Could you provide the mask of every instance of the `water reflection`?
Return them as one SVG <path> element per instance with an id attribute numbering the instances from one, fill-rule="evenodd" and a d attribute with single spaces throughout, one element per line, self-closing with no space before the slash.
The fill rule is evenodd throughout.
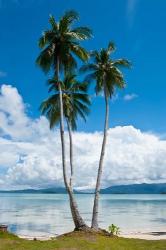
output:
<path id="1" fill-rule="evenodd" d="M 0 223 L 8 224 L 11 231 L 21 235 L 37 236 L 51 234 L 60 234 L 72 230 L 74 225 L 73 225 L 67 196 L 63 194 L 38 195 L 34 194 L 0 194 Z M 112 223 L 120 226 L 121 230 L 130 231 L 140 231 L 147 230 L 154 231 L 161 230 L 166 231 L 166 197 L 162 195 L 101 195 L 100 210 L 99 220 L 101 227 L 106 228 Z M 77 195 L 80 210 L 87 223 L 90 224 L 93 201 L 93 195 Z"/>

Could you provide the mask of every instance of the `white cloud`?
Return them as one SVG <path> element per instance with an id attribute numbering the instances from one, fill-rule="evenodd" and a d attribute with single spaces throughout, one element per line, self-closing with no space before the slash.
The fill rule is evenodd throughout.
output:
<path id="1" fill-rule="evenodd" d="M 63 184 L 61 161 L 61 149 L 59 133 L 58 129 L 53 132 L 49 130 L 48 121 L 43 117 L 34 120 L 28 117 L 26 113 L 26 106 L 16 88 L 8 85 L 1 86 L 0 105 L 0 150 L 1 154 L 0 161 L 0 189 L 11 188 L 44 187 L 54 185 L 58 186 Z M 109 128 L 106 158 L 104 162 L 104 169 L 102 181 L 102 186 L 109 186 L 113 184 L 152 182 L 166 182 L 166 174 L 165 170 L 166 162 L 166 140 L 162 140 L 156 135 L 143 132 L 131 126 Z M 74 159 L 75 171 L 75 186 L 81 188 L 94 188 L 102 139 L 102 132 L 96 132 L 92 133 L 78 132 L 74 134 L 74 151 L 75 155 Z M 67 153 L 69 153 L 68 142 L 67 137 Z M 69 160 L 67 157 L 67 164 L 69 168 Z"/>
<path id="2" fill-rule="evenodd" d="M 127 94 L 122 98 L 126 101 L 130 101 L 138 97 L 138 95 L 134 93 L 130 94 Z"/>

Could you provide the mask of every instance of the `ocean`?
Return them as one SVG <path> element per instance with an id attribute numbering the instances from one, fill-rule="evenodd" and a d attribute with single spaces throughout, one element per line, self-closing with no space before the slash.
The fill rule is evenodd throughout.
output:
<path id="1" fill-rule="evenodd" d="M 0 224 L 7 224 L 10 232 L 20 235 L 29 237 L 36 236 L 52 236 L 71 231 L 74 227 L 72 220 L 69 206 L 68 197 L 66 194 L 28 194 L 0 193 Z M 161 231 L 166 231 L 166 195 L 128 195 L 102 194 L 100 198 L 100 210 L 99 219 L 100 227 L 107 229 L 112 223 L 120 227 L 121 232 L 138 232 Z M 76 197 L 82 216 L 90 226 L 93 202 L 93 194 L 77 194 Z"/>

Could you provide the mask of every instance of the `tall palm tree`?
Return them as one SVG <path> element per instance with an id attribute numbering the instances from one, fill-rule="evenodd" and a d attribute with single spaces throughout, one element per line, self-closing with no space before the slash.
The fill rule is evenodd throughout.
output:
<path id="1" fill-rule="evenodd" d="M 79 82 L 75 77 L 77 76 L 74 74 L 67 74 L 64 79 L 61 83 L 62 89 L 62 96 L 64 112 L 64 117 L 66 121 L 69 136 L 70 152 L 70 171 L 71 169 L 70 185 L 73 190 L 73 177 L 74 173 L 73 162 L 73 146 L 72 131 L 75 131 L 77 128 L 77 120 L 79 116 L 86 122 L 86 117 L 90 111 L 89 107 L 91 103 L 89 96 L 87 93 L 88 85 L 86 82 Z M 41 112 L 49 119 L 50 123 L 50 129 L 53 129 L 60 121 L 60 111 L 59 94 L 59 90 L 57 86 L 57 79 L 53 78 L 48 81 L 49 86 L 50 84 L 49 92 L 54 91 L 54 94 L 50 96 L 47 100 L 43 101 L 40 107 Z"/>
<path id="2" fill-rule="evenodd" d="M 74 11 L 68 11 L 61 17 L 59 22 L 56 22 L 54 17 L 50 15 L 49 21 L 50 25 L 50 29 L 45 31 L 42 36 L 39 40 L 39 46 L 42 50 L 39 56 L 36 61 L 37 63 L 46 73 L 52 69 L 57 81 L 56 81 L 59 92 L 60 118 L 60 129 L 62 152 L 62 158 L 63 176 L 66 189 L 69 195 L 72 213 L 75 209 L 76 212 L 76 203 L 70 186 L 67 179 L 66 166 L 66 152 L 65 148 L 64 127 L 64 115 L 62 93 L 62 88 L 60 78 L 60 72 L 67 72 L 68 70 L 72 70 L 77 67 L 76 57 L 85 62 L 88 58 L 88 53 L 84 48 L 80 46 L 80 41 L 90 38 L 92 33 L 90 29 L 86 27 L 80 27 L 74 28 L 72 27 L 73 23 L 79 19 L 78 14 Z M 80 221 L 78 216 L 77 220 L 77 224 L 75 223 L 77 229 L 85 228 L 86 226 L 82 219 Z"/>
<path id="3" fill-rule="evenodd" d="M 103 167 L 103 163 L 105 152 L 107 137 L 108 126 L 109 116 L 109 98 L 112 98 L 116 88 L 124 88 L 125 84 L 124 78 L 122 73 L 120 70 L 121 67 L 130 67 L 129 61 L 124 59 L 113 60 L 110 56 L 111 56 L 115 49 L 114 45 L 111 41 L 106 49 L 102 49 L 98 52 L 96 51 L 92 52 L 92 56 L 93 62 L 85 65 L 81 67 L 81 72 L 89 72 L 86 78 L 87 81 L 96 81 L 96 85 L 95 87 L 96 95 L 103 91 L 105 100 L 105 115 L 104 132 L 102 145 L 100 157 L 97 177 L 96 184 L 94 202 L 93 208 L 92 223 L 91 227 L 97 230 L 99 229 L 98 222 L 98 213 L 99 209 L 98 207 L 99 201 L 99 197 Z"/>
<path id="4" fill-rule="evenodd" d="M 62 95 L 63 104 L 64 112 L 64 117 L 66 121 L 68 129 L 70 146 L 70 168 L 71 172 L 70 179 L 70 183 L 71 193 L 73 190 L 73 177 L 74 173 L 73 162 L 73 147 L 72 130 L 77 130 L 77 120 L 80 115 L 86 122 L 86 116 L 89 112 L 90 99 L 87 93 L 87 87 L 88 87 L 87 83 L 81 83 L 76 80 L 74 74 L 68 74 L 64 79 L 64 81 L 61 81 Z M 54 94 L 50 96 L 47 100 L 43 101 L 40 107 L 41 112 L 46 115 L 50 122 L 50 129 L 54 128 L 60 121 L 60 110 L 59 91 L 56 78 L 54 78 L 48 81 L 50 86 L 49 91 L 54 91 Z M 70 203 L 71 207 L 72 215 L 76 228 L 81 220 L 83 224 L 83 220 L 79 213 L 78 208 L 75 201 L 75 206 L 73 210 L 72 203 Z"/>

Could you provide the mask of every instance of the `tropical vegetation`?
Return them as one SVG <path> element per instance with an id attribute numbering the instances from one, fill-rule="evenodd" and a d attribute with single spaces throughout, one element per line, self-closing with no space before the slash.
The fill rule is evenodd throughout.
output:
<path id="1" fill-rule="evenodd" d="M 75 131 L 77 128 L 77 120 L 80 116 L 86 123 L 86 117 L 90 111 L 89 107 L 91 103 L 89 95 L 87 94 L 88 84 L 85 82 L 80 82 L 76 79 L 76 75 L 72 74 L 69 74 L 65 76 L 63 81 L 61 81 L 62 91 L 62 96 L 64 111 L 64 118 L 66 122 L 69 136 L 70 158 L 70 186 L 73 191 L 74 166 L 73 163 L 73 140 L 72 131 Z M 49 86 L 49 92 L 53 92 L 54 94 L 50 96 L 47 100 L 43 101 L 40 107 L 41 113 L 45 115 L 48 119 L 50 123 L 50 129 L 54 128 L 58 124 L 60 123 L 60 111 L 59 92 L 57 80 L 58 79 L 54 78 L 48 81 Z"/>
<path id="2" fill-rule="evenodd" d="M 89 53 L 81 44 L 81 42 L 92 37 L 92 31 L 87 27 L 74 27 L 74 22 L 78 21 L 79 17 L 75 11 L 67 11 L 60 19 L 58 23 L 51 14 L 49 20 L 50 28 L 44 31 L 39 41 L 39 46 L 41 50 L 36 62 L 41 69 L 46 73 L 52 73 L 52 78 L 48 80 L 48 90 L 49 94 L 48 98 L 41 103 L 40 107 L 41 113 L 47 117 L 49 121 L 51 129 L 60 124 L 60 132 L 62 155 L 62 169 L 64 182 L 69 198 L 72 217 L 75 227 L 75 231 L 47 241 L 41 241 L 37 240 L 31 241 L 25 240 L 6 232 L 0 232 L 0 250 L 8 250 L 45 249 L 50 250 L 57 249 L 94 250 L 103 249 L 118 250 L 122 249 L 135 250 L 139 249 L 154 250 L 165 250 L 166 240 L 156 241 L 148 241 L 136 239 L 128 239 L 117 237 L 120 230 L 115 224 L 110 225 L 107 231 L 100 229 L 98 221 L 99 205 L 99 198 L 106 146 L 109 124 L 109 112 L 110 100 L 114 95 L 116 90 L 124 88 L 126 84 L 121 69 L 130 67 L 131 65 L 129 61 L 125 59 L 115 59 L 111 56 L 115 50 L 115 45 L 110 41 L 106 49 L 103 48 L 98 51 L 93 51 Z M 105 116 L 103 138 L 99 162 L 94 198 L 91 228 L 86 224 L 79 211 L 73 190 L 74 183 L 73 140 L 73 132 L 77 129 L 78 119 L 81 118 L 86 122 L 86 116 L 89 115 L 91 102 L 88 88 L 91 83 L 95 83 L 95 92 L 97 96 L 102 93 L 105 104 Z M 69 140 L 70 156 L 70 175 L 68 175 L 66 160 L 66 138 L 65 125 L 67 128 Z M 83 65 L 78 72 L 78 60 L 83 61 Z M 84 81 L 80 80 L 81 76 L 78 73 L 85 73 Z"/>
<path id="3" fill-rule="evenodd" d="M 88 52 L 84 48 L 80 46 L 80 41 L 90 38 L 92 33 L 90 29 L 86 27 L 78 27 L 74 28 L 72 27 L 73 23 L 79 19 L 78 14 L 74 11 L 68 11 L 62 17 L 59 22 L 56 22 L 54 17 L 50 15 L 49 21 L 50 25 L 50 29 L 45 31 L 42 36 L 39 40 L 39 46 L 42 50 L 36 61 L 39 66 L 41 67 L 44 72 L 48 72 L 52 69 L 53 74 L 56 80 L 57 87 L 59 91 L 59 103 L 60 125 L 60 131 L 62 151 L 62 162 L 64 183 L 67 191 L 69 195 L 71 211 L 75 225 L 75 229 L 79 229 L 88 228 L 86 224 L 78 211 L 78 207 L 76 201 L 74 197 L 73 191 L 68 181 L 67 175 L 66 164 L 66 151 L 64 131 L 64 111 L 62 87 L 60 78 L 61 74 L 65 74 L 69 71 L 73 72 L 77 65 L 76 57 L 85 62 L 88 58 Z"/>
<path id="4" fill-rule="evenodd" d="M 113 224 L 112 224 L 108 227 L 108 231 L 113 235 L 119 235 L 120 233 L 120 228 L 117 226 Z"/>
<path id="5" fill-rule="evenodd" d="M 99 228 L 98 221 L 99 194 L 100 190 L 101 180 L 103 168 L 103 164 L 105 152 L 107 137 L 109 122 L 109 98 L 112 98 L 116 88 L 125 88 L 125 83 L 123 75 L 119 68 L 124 67 L 130 67 L 129 61 L 125 59 L 117 59 L 115 60 L 111 58 L 112 54 L 115 50 L 115 45 L 111 41 L 106 49 L 101 49 L 99 52 L 97 51 L 92 52 L 91 55 L 93 62 L 85 65 L 81 67 L 81 72 L 91 72 L 87 75 L 86 80 L 90 82 L 95 81 L 95 91 L 98 96 L 102 91 L 104 96 L 105 102 L 105 113 L 104 132 L 102 145 L 99 163 L 97 178 L 95 192 L 92 220 L 92 226 L 96 231 Z"/>
<path id="6" fill-rule="evenodd" d="M 43 101 L 40 107 L 42 114 L 46 115 L 50 123 L 50 129 L 54 128 L 58 124 L 60 124 L 60 131 L 62 151 L 62 164 L 64 183 L 69 196 L 71 212 L 75 226 L 75 230 L 91 230 L 89 228 L 80 214 L 73 191 L 73 177 L 74 172 L 73 161 L 73 143 L 72 130 L 77 129 L 77 120 L 79 116 L 85 120 L 89 112 L 90 100 L 88 90 L 88 86 L 91 82 L 95 82 L 95 91 L 97 95 L 103 92 L 105 103 L 105 117 L 103 139 L 99 163 L 95 192 L 92 219 L 91 228 L 94 230 L 101 231 L 98 224 L 99 202 L 99 196 L 103 166 L 109 122 L 109 101 L 113 96 L 117 88 L 125 88 L 125 82 L 124 77 L 121 71 L 122 67 L 130 67 L 129 61 L 125 59 L 113 59 L 112 54 L 115 49 L 115 45 L 111 42 L 109 43 L 107 48 L 99 51 L 87 52 L 86 49 L 81 46 L 80 42 L 92 37 L 92 31 L 86 27 L 73 27 L 74 22 L 78 21 L 79 15 L 74 11 L 67 11 L 60 19 L 57 23 L 52 15 L 49 18 L 50 29 L 44 31 L 42 36 L 39 40 L 39 47 L 42 49 L 36 61 L 37 63 L 45 73 L 51 72 L 53 75 L 52 79 L 48 81 L 49 91 L 54 93 Z M 67 127 L 69 136 L 70 148 L 70 177 L 67 176 L 65 135 L 65 124 Z M 77 69 L 78 59 L 84 63 L 79 72 L 87 74 L 84 81 L 82 83 L 77 80 L 80 76 Z"/>

